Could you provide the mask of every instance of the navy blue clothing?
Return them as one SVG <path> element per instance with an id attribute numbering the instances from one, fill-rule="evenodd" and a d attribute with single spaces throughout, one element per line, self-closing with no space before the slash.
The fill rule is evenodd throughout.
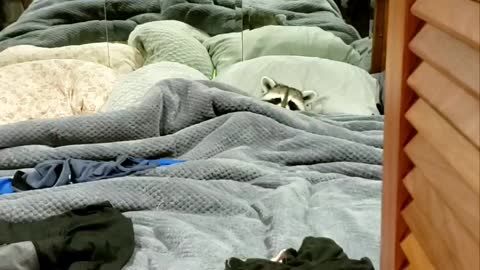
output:
<path id="1" fill-rule="evenodd" d="M 87 182 L 92 181 L 129 175 L 136 172 L 161 166 L 166 166 L 184 162 L 185 161 L 164 159 L 156 160 L 149 160 L 133 158 L 124 156 L 120 156 L 114 161 L 96 161 L 75 159 L 57 160 L 46 161 L 39 164 L 35 167 L 34 171 L 30 173 L 26 173 L 19 171 L 15 174 L 13 181 L 13 186 L 19 190 L 25 190 L 45 188 L 70 184 Z"/>

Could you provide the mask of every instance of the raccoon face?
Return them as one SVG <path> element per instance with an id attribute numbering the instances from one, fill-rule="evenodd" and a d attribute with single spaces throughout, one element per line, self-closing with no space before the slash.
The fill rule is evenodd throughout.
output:
<path id="1" fill-rule="evenodd" d="M 313 91 L 301 91 L 295 88 L 290 87 L 276 82 L 272 79 L 266 76 L 261 79 L 262 91 L 263 96 L 262 100 L 269 103 L 288 109 L 294 111 L 305 111 L 306 109 L 315 98 L 317 93 Z"/>

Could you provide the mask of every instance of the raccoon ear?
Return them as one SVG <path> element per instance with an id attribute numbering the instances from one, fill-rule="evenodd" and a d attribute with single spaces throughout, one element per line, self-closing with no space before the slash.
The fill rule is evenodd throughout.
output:
<path id="1" fill-rule="evenodd" d="M 261 78 L 262 89 L 262 93 L 265 94 L 270 90 L 276 86 L 274 85 L 278 84 L 272 79 L 269 77 L 265 76 Z"/>
<path id="2" fill-rule="evenodd" d="M 304 102 L 310 102 L 314 100 L 317 96 L 317 93 L 314 91 L 308 90 L 310 91 L 303 91 L 302 93 Z"/>

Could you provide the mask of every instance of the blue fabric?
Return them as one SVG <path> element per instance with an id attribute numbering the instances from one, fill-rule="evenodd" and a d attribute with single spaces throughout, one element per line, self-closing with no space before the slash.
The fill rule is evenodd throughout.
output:
<path id="1" fill-rule="evenodd" d="M 14 192 L 12 185 L 12 179 L 0 179 L 0 195 L 5 194 L 9 194 Z"/>
<path id="2" fill-rule="evenodd" d="M 186 161 L 182 160 L 164 159 L 161 159 L 157 160 L 151 160 L 150 162 L 154 164 L 156 164 L 156 166 L 168 166 L 178 164 L 184 163 Z"/>

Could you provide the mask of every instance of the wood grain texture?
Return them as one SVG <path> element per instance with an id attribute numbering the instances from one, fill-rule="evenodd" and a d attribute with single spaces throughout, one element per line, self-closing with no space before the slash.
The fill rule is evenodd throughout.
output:
<path id="1" fill-rule="evenodd" d="M 381 263 L 381 269 L 388 270 L 397 270 L 406 265 L 404 254 L 400 247 L 400 242 L 407 232 L 407 227 L 400 215 L 401 209 L 409 197 L 401 181 L 411 168 L 411 163 L 402 149 L 406 143 L 414 134 L 413 128 L 404 117 L 405 113 L 417 96 L 408 86 L 406 82 L 407 77 L 415 68 L 418 63 L 418 58 L 409 51 L 408 44 L 417 31 L 420 21 L 411 15 L 409 11 L 414 0 L 390 1 L 388 5 L 387 57 L 386 62 L 386 97 L 384 157 L 384 168 L 382 202 Z"/>
<path id="2" fill-rule="evenodd" d="M 446 119 L 471 142 L 478 148 L 480 145 L 480 104 L 478 99 L 470 95 L 459 85 L 444 75 L 427 63 L 423 62 L 408 79 L 408 83 L 415 91 L 419 95 Z"/>
<path id="3" fill-rule="evenodd" d="M 431 264 L 430 260 L 425 253 L 413 234 L 410 234 L 402 241 L 401 246 L 405 253 L 410 263 L 410 269 L 415 270 L 435 270 L 434 266 Z"/>
<path id="4" fill-rule="evenodd" d="M 453 168 L 455 168 L 467 185 L 475 191 L 477 195 L 480 194 L 480 158 L 478 149 L 456 130 L 443 118 L 437 113 L 424 100 L 419 99 L 410 109 L 405 116 L 410 122 L 424 138 L 428 140 L 430 144 L 434 147 Z"/>
<path id="5" fill-rule="evenodd" d="M 458 0 L 454 1 L 450 0 L 417 0 L 412 7 L 412 13 L 418 17 L 426 21 L 430 24 L 444 31 L 457 38 L 476 49 L 480 48 L 480 4 L 469 0 Z"/>
<path id="6" fill-rule="evenodd" d="M 409 227 L 423 249 L 428 255 L 433 266 L 438 269 L 467 270 L 462 268 L 456 258 L 452 256 L 447 248 L 448 244 L 438 237 L 438 232 L 436 229 L 436 224 L 431 224 L 421 212 L 413 201 L 402 211 L 402 215 L 405 219 Z"/>
<path id="7" fill-rule="evenodd" d="M 417 55 L 436 68 L 436 69 L 445 74 L 472 94 L 478 98 L 480 93 L 480 54 L 479 50 L 473 48 L 432 26 L 427 24 L 421 30 L 410 43 L 410 49 Z"/>
<path id="8" fill-rule="evenodd" d="M 480 109 L 479 105 L 480 91 L 480 14 L 478 1 L 464 0 L 417 0 L 401 1 L 390 1 L 387 40 L 386 84 L 387 94 L 386 103 L 384 161 L 384 182 L 382 217 L 382 247 L 381 270 L 410 269 L 479 269 L 480 205 Z M 416 17 L 409 12 L 410 7 Z M 399 208 L 402 218 L 398 217 Z M 426 22 L 420 22 L 418 16 Z M 407 233 L 407 238 L 400 238 Z M 409 260 L 404 260 L 406 254 Z M 407 223 L 408 229 L 403 226 Z"/>
<path id="9" fill-rule="evenodd" d="M 386 46 L 388 18 L 388 10 L 389 0 L 376 0 L 375 3 L 374 26 L 373 41 L 372 66 L 370 72 L 375 73 L 381 72 L 385 70 L 386 54 Z"/>
<path id="10" fill-rule="evenodd" d="M 405 148 L 405 152 L 421 171 L 441 199 L 452 211 L 455 216 L 459 221 L 475 239 L 479 239 L 480 231 L 480 198 L 474 191 L 461 180 L 461 176 L 448 163 L 430 144 L 430 142 L 420 135 L 416 135 Z"/>
<path id="11" fill-rule="evenodd" d="M 438 232 L 437 237 L 442 238 L 444 242 L 449 244 L 445 248 L 449 249 L 450 254 L 455 257 L 463 269 L 479 269 L 480 263 L 478 255 L 480 251 L 478 242 L 478 238 L 476 239 L 470 234 L 453 212 L 438 195 L 420 169 L 417 167 L 410 172 L 404 180 L 405 185 L 412 196 L 416 205 L 425 217 L 431 224 L 435 224 Z M 411 265 L 415 263 L 409 257 Z M 430 251 L 426 250 L 427 254 Z"/>

